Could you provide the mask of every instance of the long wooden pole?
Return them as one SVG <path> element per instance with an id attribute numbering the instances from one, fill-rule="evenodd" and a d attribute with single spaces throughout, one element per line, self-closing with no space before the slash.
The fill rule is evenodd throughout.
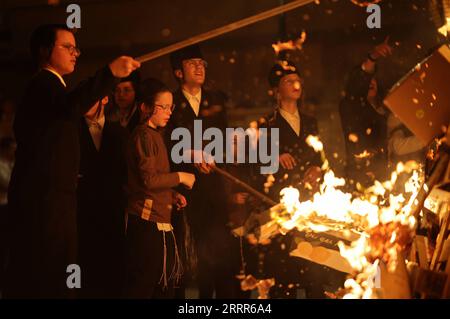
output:
<path id="1" fill-rule="evenodd" d="M 244 189 L 252 195 L 259 199 L 265 203 L 271 206 L 274 206 L 278 204 L 279 203 L 277 203 L 267 196 L 259 192 L 253 188 L 249 185 L 242 181 L 226 171 L 216 166 L 215 165 L 212 169 L 219 174 L 223 176 L 232 182 L 236 184 Z"/>
<path id="2" fill-rule="evenodd" d="M 187 39 L 157 50 L 138 57 L 135 59 L 142 63 L 159 57 L 191 45 L 207 40 L 244 27 L 294 9 L 315 1 L 316 0 L 296 0 L 289 3 L 252 16 L 209 31 Z"/>

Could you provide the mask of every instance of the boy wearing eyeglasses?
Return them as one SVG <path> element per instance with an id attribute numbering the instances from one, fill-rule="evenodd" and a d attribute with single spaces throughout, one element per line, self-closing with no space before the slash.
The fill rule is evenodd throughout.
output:
<path id="1" fill-rule="evenodd" d="M 127 153 L 128 173 L 128 184 L 127 188 L 128 200 L 126 211 L 128 215 L 126 264 L 125 297 L 130 298 L 173 298 L 175 285 L 180 281 L 183 270 L 182 263 L 178 246 L 171 223 L 172 207 L 176 211 L 185 207 L 187 202 L 184 196 L 172 190 L 180 184 L 190 189 L 194 186 L 195 175 L 181 171 L 171 173 L 167 150 L 160 129 L 166 126 L 174 109 L 172 93 L 164 84 L 154 79 L 148 79 L 142 83 L 140 100 L 139 104 L 143 115 L 143 122 L 133 131 Z"/>
<path id="2" fill-rule="evenodd" d="M 33 32 L 30 43 L 31 53 L 36 66 L 37 72 L 28 84 L 22 101 L 17 110 L 14 125 L 14 131 L 17 142 L 16 163 L 13 171 L 9 192 L 9 239 L 11 244 L 6 286 L 3 296 L 7 298 L 70 298 L 76 295 L 77 280 L 71 282 L 67 277 L 72 274 L 79 279 L 80 275 L 70 271 L 77 262 L 76 192 L 80 153 L 79 136 L 79 122 L 87 110 L 102 97 L 108 94 L 119 79 L 127 76 L 141 64 L 130 57 L 120 57 L 98 71 L 95 76 L 83 82 L 74 90 L 68 92 L 63 76 L 73 73 L 80 52 L 77 48 L 73 32 L 64 25 L 42 25 Z"/>

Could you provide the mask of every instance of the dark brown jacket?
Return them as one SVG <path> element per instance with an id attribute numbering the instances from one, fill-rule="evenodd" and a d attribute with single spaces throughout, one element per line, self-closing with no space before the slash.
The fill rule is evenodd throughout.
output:
<path id="1" fill-rule="evenodd" d="M 134 131 L 131 137 L 127 153 L 128 173 L 128 184 L 127 188 L 128 198 L 127 213 L 136 215 L 146 220 L 163 223 L 170 223 L 173 198 L 174 192 L 171 188 L 177 186 L 180 182 L 178 174 L 170 172 L 170 168 L 167 150 L 160 132 L 150 127 L 146 124 L 140 124 Z"/>

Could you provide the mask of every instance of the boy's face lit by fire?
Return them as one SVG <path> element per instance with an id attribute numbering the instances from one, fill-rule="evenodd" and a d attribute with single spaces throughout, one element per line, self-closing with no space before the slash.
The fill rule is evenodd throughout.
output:
<path id="1" fill-rule="evenodd" d="M 193 86 L 201 86 L 205 83 L 206 69 L 206 62 L 202 59 L 191 59 L 187 60 L 184 60 L 182 64 L 183 70 L 182 75 L 184 83 Z"/>
<path id="2" fill-rule="evenodd" d="M 74 35 L 70 32 L 65 30 L 58 30 L 56 34 L 55 42 L 48 61 L 48 65 L 61 75 L 65 75 L 69 74 L 73 72 L 75 68 L 77 58 L 80 53 L 76 47 L 76 43 Z"/>
<path id="3" fill-rule="evenodd" d="M 159 127 L 165 127 L 171 116 L 173 108 L 173 98 L 172 93 L 168 92 L 163 92 L 158 94 L 155 100 L 154 109 L 153 113 L 149 120 L 154 126 Z"/>
<path id="4" fill-rule="evenodd" d="M 280 81 L 278 88 L 278 95 L 279 99 L 284 100 L 297 100 L 301 98 L 303 88 L 302 85 L 300 77 L 296 74 L 288 74 L 283 77 Z"/>

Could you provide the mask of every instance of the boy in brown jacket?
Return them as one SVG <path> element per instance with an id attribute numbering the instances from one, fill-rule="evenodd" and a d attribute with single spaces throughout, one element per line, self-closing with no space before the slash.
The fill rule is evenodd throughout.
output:
<path id="1" fill-rule="evenodd" d="M 153 79 L 148 79 L 142 83 L 140 106 L 144 120 L 132 133 L 127 153 L 128 173 L 128 203 L 126 211 L 128 215 L 127 238 L 127 268 L 125 288 L 125 296 L 129 298 L 173 298 L 173 288 L 182 273 L 182 266 L 180 262 L 177 245 L 171 223 L 171 215 L 173 204 L 178 209 L 185 207 L 187 203 L 185 197 L 171 189 L 181 183 L 191 189 L 195 181 L 195 175 L 184 172 L 170 172 L 168 153 L 162 137 L 158 129 L 166 125 L 174 108 L 172 95 L 169 89 L 162 83 Z"/>

